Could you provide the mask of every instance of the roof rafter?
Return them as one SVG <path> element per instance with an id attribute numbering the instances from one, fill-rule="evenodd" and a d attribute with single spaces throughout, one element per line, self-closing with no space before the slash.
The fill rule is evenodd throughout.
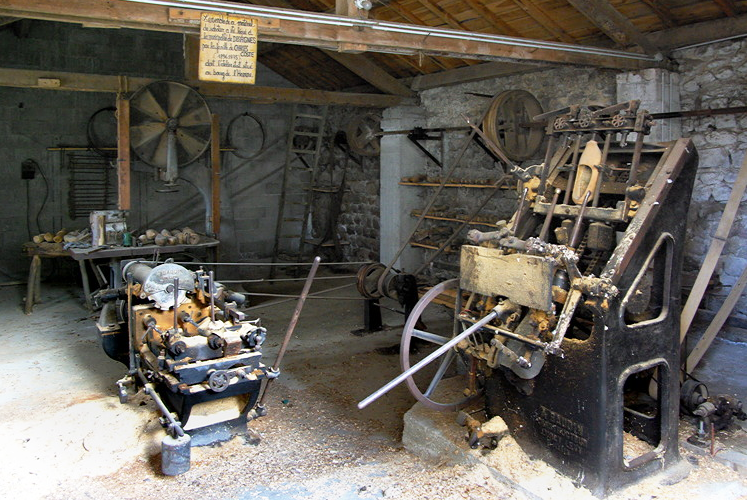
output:
<path id="1" fill-rule="evenodd" d="M 479 0 L 464 0 L 467 5 L 474 11 L 481 16 L 501 34 L 504 34 L 512 36 L 520 36 L 520 34 L 512 27 L 498 16 Z"/>
<path id="2" fill-rule="evenodd" d="M 644 3 L 653 11 L 666 27 L 674 27 L 679 24 L 676 17 L 673 13 L 668 7 L 664 5 L 658 0 L 640 0 Z"/>
<path id="3" fill-rule="evenodd" d="M 257 20 L 260 40 L 354 52 L 367 51 L 415 55 L 420 53 L 444 57 L 492 61 L 529 60 L 539 62 L 595 66 L 622 69 L 636 69 L 669 64 L 649 56 L 588 46 L 566 46 L 540 40 L 512 38 L 486 33 L 468 32 L 372 20 L 355 19 L 332 15 L 282 9 L 273 9 L 243 4 L 227 12 L 249 15 Z M 89 24 L 94 24 L 98 27 L 123 27 L 185 33 L 197 33 L 200 20 L 192 17 L 205 7 L 190 7 L 189 0 L 184 3 L 168 0 L 181 7 L 173 8 L 128 0 L 70 0 L 63 2 L 56 0 L 0 0 L 0 15 Z"/>
<path id="4" fill-rule="evenodd" d="M 557 40 L 568 43 L 574 43 L 576 42 L 575 38 L 571 37 L 558 23 L 553 20 L 551 16 L 533 2 L 530 2 L 526 0 L 510 0 L 527 14 L 532 19 L 545 29 L 550 35 L 554 36 Z"/>
<path id="5" fill-rule="evenodd" d="M 567 0 L 573 6 L 616 43 L 623 47 L 635 44 L 639 46 L 648 54 L 655 54 L 661 51 L 654 44 L 649 41 L 645 35 L 634 26 L 632 22 L 615 9 L 607 0 Z"/>

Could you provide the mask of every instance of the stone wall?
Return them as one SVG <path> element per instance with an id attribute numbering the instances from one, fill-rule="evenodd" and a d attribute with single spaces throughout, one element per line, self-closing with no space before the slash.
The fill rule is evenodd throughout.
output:
<path id="1" fill-rule="evenodd" d="M 743 114 L 682 119 L 682 135 L 692 138 L 698 150 L 700 159 L 692 203 L 688 216 L 689 237 L 686 247 L 686 269 L 697 270 L 703 261 L 747 150 L 747 114 Z M 681 90 L 680 97 L 683 110 L 743 106 L 747 105 L 747 40 L 742 39 L 676 51 L 674 55 L 680 66 Z M 741 206 L 717 268 L 718 283 L 700 306 L 716 311 L 747 264 L 747 248 L 743 243 L 747 235 L 747 212 Z M 747 298 L 742 297 L 733 314 L 744 318 L 747 313 Z"/>
<path id="2" fill-rule="evenodd" d="M 465 116 L 477 123 L 490 101 L 490 97 L 506 90 L 519 89 L 528 90 L 539 100 L 544 111 L 558 109 L 574 103 L 607 104 L 615 102 L 616 84 L 616 72 L 602 69 L 584 69 L 566 67 L 556 69 L 537 71 L 517 76 L 505 77 L 423 91 L 420 95 L 425 114 L 424 127 L 445 127 L 466 126 Z M 423 144 L 443 164 L 441 168 L 423 155 L 421 174 L 429 181 L 439 181 L 450 168 L 462 148 L 467 132 L 444 132 L 443 141 L 428 141 Z M 468 146 L 460 164 L 451 177 L 465 183 L 475 180 L 495 180 L 501 176 L 503 168 L 474 143 Z M 461 217 L 465 217 L 489 196 L 489 190 L 478 188 L 445 188 L 435 205 L 437 211 L 454 212 Z M 509 217 L 516 208 L 518 196 L 513 180 L 506 184 L 513 189 L 501 190 L 491 198 L 480 213 L 487 221 L 494 222 Z M 441 255 L 435 261 L 434 272 L 443 278 L 457 270 L 457 253 Z M 413 187 L 400 189 L 403 196 L 416 196 L 420 207 L 424 207 L 435 188 Z M 438 231 L 439 227 L 448 226 L 449 230 L 457 227 L 459 223 L 425 220 L 421 227 L 426 232 Z M 523 166 L 542 162 L 544 142 L 532 159 L 522 162 Z M 464 241 L 468 225 L 454 242 L 457 246 Z M 421 250 L 421 254 L 424 258 L 431 251 Z M 487 226 L 479 226 L 484 232 L 491 229 Z"/>

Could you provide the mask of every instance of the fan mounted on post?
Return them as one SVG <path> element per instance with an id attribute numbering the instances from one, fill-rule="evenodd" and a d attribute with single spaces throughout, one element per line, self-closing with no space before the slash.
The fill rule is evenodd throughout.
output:
<path id="1" fill-rule="evenodd" d="M 158 178 L 166 183 L 166 191 L 173 191 L 178 175 L 178 169 L 193 162 L 203 155 L 210 144 L 211 134 L 211 112 L 205 100 L 196 90 L 186 85 L 170 81 L 156 81 L 141 88 L 130 99 L 130 137 L 132 147 L 140 160 L 158 169 Z"/>

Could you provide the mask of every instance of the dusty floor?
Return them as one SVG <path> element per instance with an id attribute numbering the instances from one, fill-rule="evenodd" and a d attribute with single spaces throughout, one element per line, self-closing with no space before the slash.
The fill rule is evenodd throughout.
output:
<path id="1" fill-rule="evenodd" d="M 0 455 L 0 478 L 5 498 L 119 498 L 298 499 L 419 498 L 460 499 L 514 498 L 514 492 L 483 468 L 428 463 L 404 451 L 400 442 L 403 415 L 415 402 L 402 386 L 362 412 L 354 404 L 399 373 L 398 356 L 382 354 L 376 349 L 396 344 L 401 330 L 395 329 L 359 338 L 348 333 L 362 326 L 361 302 L 354 300 L 309 300 L 284 363 L 280 379 L 271 389 L 266 417 L 249 423 L 261 436 L 259 443 L 244 431 L 224 442 L 192 449 L 192 469 L 181 477 L 167 477 L 160 475 L 160 441 L 163 435 L 153 403 L 139 395 L 123 406 L 117 400 L 114 382 L 126 372 L 124 366 L 108 358 L 100 348 L 94 323 L 84 308 L 78 288 L 43 283 L 43 301 L 29 317 L 20 308 L 24 287 L 0 287 L 0 311 L 5 360 L 0 366 L 0 378 L 5 382 L 0 390 L 0 440 L 6 449 Z M 270 332 L 265 349 L 266 362 L 272 361 L 295 304 L 291 301 L 253 310 Z M 353 286 L 327 293 L 331 296 L 358 297 Z M 385 311 L 385 324 L 401 325 L 402 317 Z M 659 489 L 647 498 L 679 498 Z M 332 279 L 316 288 L 339 286 L 342 282 Z M 727 487 L 724 498 L 733 498 Z"/>

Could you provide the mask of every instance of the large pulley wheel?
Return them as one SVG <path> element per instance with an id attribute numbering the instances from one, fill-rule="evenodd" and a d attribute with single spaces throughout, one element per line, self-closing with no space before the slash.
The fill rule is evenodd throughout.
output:
<path id="1" fill-rule="evenodd" d="M 130 132 L 132 148 L 140 160 L 159 169 L 173 169 L 190 164 L 202 156 L 210 144 L 211 132 L 211 114 L 205 99 L 195 90 L 187 85 L 170 81 L 156 81 L 141 88 L 130 98 Z"/>
<path id="2" fill-rule="evenodd" d="M 365 113 L 355 117 L 348 125 L 345 130 L 347 141 L 352 151 L 363 156 L 377 156 L 380 152 L 381 117 L 374 113 Z"/>
<path id="3" fill-rule="evenodd" d="M 494 97 L 482 125 L 483 133 L 505 153 L 508 158 L 516 162 L 531 159 L 540 147 L 544 137 L 544 132 L 543 128 L 531 126 L 532 117 L 543 113 L 541 105 L 537 99 L 529 92 L 522 90 L 507 90 Z"/>
<path id="4" fill-rule="evenodd" d="M 421 342 L 420 353 L 424 350 L 431 352 L 447 342 L 456 335 L 463 331 L 462 325 L 458 318 L 458 314 L 461 308 L 461 292 L 458 279 L 452 279 L 441 283 L 430 289 L 418 302 L 413 309 L 405 325 L 400 346 L 400 358 L 402 371 L 406 371 L 413 365 L 411 349 L 414 339 L 420 339 L 427 342 Z M 406 379 L 406 385 L 415 398 L 429 408 L 439 411 L 447 411 L 456 410 L 465 406 L 481 394 L 474 373 L 474 367 L 469 366 L 472 362 L 472 358 L 459 352 L 458 348 L 453 348 L 433 361 L 419 372 Z M 448 401 L 437 400 L 437 390 L 442 381 L 455 375 L 465 378 L 466 396 L 463 392 Z M 443 304 L 441 294 L 454 291 L 454 310 L 450 312 Z"/>

